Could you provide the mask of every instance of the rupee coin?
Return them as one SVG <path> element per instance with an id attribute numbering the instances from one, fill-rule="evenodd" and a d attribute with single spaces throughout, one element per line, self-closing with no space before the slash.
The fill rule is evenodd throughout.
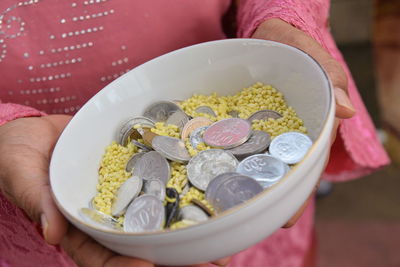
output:
<path id="1" fill-rule="evenodd" d="M 119 129 L 117 137 L 117 142 L 122 145 L 126 146 L 128 143 L 129 139 L 131 140 L 135 140 L 139 138 L 141 137 L 139 136 L 137 131 L 134 127 L 138 125 L 142 126 L 143 127 L 152 128 L 155 126 L 154 121 L 144 117 L 135 117 L 129 119 L 122 124 Z"/>
<path id="2" fill-rule="evenodd" d="M 171 101 L 157 101 L 146 108 L 143 114 L 143 116 L 148 118 L 155 122 L 166 122 L 171 115 L 176 112 L 179 111 L 183 112 L 179 106 L 173 102 Z"/>
<path id="3" fill-rule="evenodd" d="M 282 117 L 283 116 L 279 113 L 275 111 L 271 110 L 261 110 L 252 114 L 248 119 L 251 122 L 253 122 L 253 120 L 267 120 L 270 118 L 274 119 L 278 119 Z"/>
<path id="4" fill-rule="evenodd" d="M 186 124 L 183 128 L 181 134 L 181 140 L 185 141 L 186 137 L 187 139 L 193 131 L 201 127 L 207 126 L 213 123 L 212 122 L 210 119 L 203 117 L 197 117 L 192 119 L 188 122 Z"/>
<path id="5" fill-rule="evenodd" d="M 265 151 L 269 145 L 271 141 L 271 138 L 269 134 L 263 131 L 253 131 L 253 132 L 249 139 L 244 143 L 243 144 L 229 150 L 232 154 L 240 158 L 249 156 L 258 153 Z"/>
<path id="6" fill-rule="evenodd" d="M 134 154 L 129 160 L 127 163 L 125 168 L 126 172 L 132 172 L 135 166 L 138 161 L 146 152 L 141 152 Z"/>
<path id="7" fill-rule="evenodd" d="M 170 115 L 166 121 L 167 126 L 168 125 L 173 124 L 171 125 L 175 125 L 180 129 L 182 129 L 186 124 L 189 120 L 189 116 L 184 112 L 181 110 L 177 110 Z"/>
<path id="8" fill-rule="evenodd" d="M 284 162 L 288 164 L 295 164 L 301 161 L 312 146 L 312 141 L 307 135 L 297 132 L 287 132 L 282 134 L 275 137 L 271 142 L 269 149 L 269 153 L 273 156 L 280 159 Z"/>
<path id="9" fill-rule="evenodd" d="M 279 181 L 286 174 L 288 165 L 283 162 L 279 159 L 274 157 L 263 154 L 257 154 L 248 157 L 241 161 L 237 167 L 237 172 L 250 177 L 255 180 L 265 188 L 267 188 Z"/>
<path id="10" fill-rule="evenodd" d="M 119 216 L 123 214 L 131 201 L 138 196 L 141 191 L 143 185 L 143 181 L 142 178 L 133 176 L 125 181 L 119 188 L 115 196 L 115 199 L 112 206 L 111 212 L 113 216 Z"/>
<path id="11" fill-rule="evenodd" d="M 162 201 L 158 197 L 151 195 L 144 194 L 138 197 L 134 200 L 129 205 L 125 214 L 124 229 L 125 232 L 133 232 L 137 233 L 148 232 L 152 232 L 162 230 L 165 222 L 165 210 Z"/>
<path id="12" fill-rule="evenodd" d="M 215 199 L 212 199 L 211 204 L 218 214 L 225 211 L 245 202 L 258 194 L 263 191 L 262 187 L 258 182 L 251 178 L 244 175 L 238 175 L 225 180 L 224 180 L 216 190 L 215 195 Z"/>
<path id="13" fill-rule="evenodd" d="M 239 176 L 240 174 L 236 172 L 226 172 L 218 175 L 213 179 L 210 181 L 205 191 L 205 198 L 210 204 L 216 196 L 215 195 L 217 188 L 226 180 L 231 178 L 232 177 Z"/>
<path id="14" fill-rule="evenodd" d="M 209 183 L 213 179 L 218 175 L 222 173 L 235 171 L 238 161 L 231 153 L 223 150 L 217 149 L 208 149 L 200 152 L 194 157 L 190 160 L 187 166 L 187 170 L 188 178 L 192 185 L 201 190 L 205 191 Z"/>
<path id="15" fill-rule="evenodd" d="M 190 134 L 190 138 L 189 138 L 191 146 L 195 149 L 197 149 L 197 147 L 200 143 L 204 143 L 204 140 L 202 136 L 203 136 L 204 132 L 208 127 L 209 126 L 204 126 L 196 129 Z"/>
<path id="16" fill-rule="evenodd" d="M 146 152 L 143 156 L 142 155 L 135 165 L 135 167 L 133 170 L 133 175 L 141 178 L 144 180 L 157 179 L 161 181 L 166 185 L 170 177 L 170 166 L 167 160 L 159 153 L 155 151 Z"/>
<path id="17" fill-rule="evenodd" d="M 189 153 L 186 148 L 185 143 L 181 140 L 180 139 L 167 136 L 156 136 L 152 141 L 152 145 L 153 149 L 160 153 L 163 156 L 170 160 L 182 163 L 185 163 L 189 161 L 191 157 Z"/>
<path id="18" fill-rule="evenodd" d="M 144 180 L 144 183 L 142 191 L 145 194 L 153 195 L 157 197 L 162 201 L 164 201 L 166 193 L 165 184 L 161 181 L 157 179 L 147 179 L 149 180 Z"/>
<path id="19" fill-rule="evenodd" d="M 250 137 L 252 132 L 251 128 L 251 124 L 246 120 L 238 118 L 230 118 L 218 121 L 209 126 L 205 131 L 203 135 L 204 142 L 208 145 L 213 147 L 227 149 L 235 147 L 240 145 L 247 141 Z"/>
<path id="20" fill-rule="evenodd" d="M 94 223 L 98 226 L 108 229 L 120 230 L 120 228 L 116 219 L 111 216 L 92 208 L 81 208 L 79 211 L 80 216 L 87 222 L 90 223 Z"/>
<path id="21" fill-rule="evenodd" d="M 181 220 L 188 220 L 193 221 L 197 223 L 203 222 L 208 220 L 209 217 L 208 216 L 202 209 L 194 205 L 186 205 L 180 209 L 179 218 Z"/>
<path id="22" fill-rule="evenodd" d="M 196 114 L 197 113 L 200 113 L 207 114 L 213 117 L 216 117 L 216 115 L 212 108 L 208 106 L 200 106 L 195 109 Z"/>

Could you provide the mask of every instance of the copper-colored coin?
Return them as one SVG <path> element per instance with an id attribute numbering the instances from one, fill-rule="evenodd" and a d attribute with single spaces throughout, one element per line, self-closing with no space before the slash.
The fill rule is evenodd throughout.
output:
<path id="1" fill-rule="evenodd" d="M 212 122 L 210 119 L 203 117 L 197 117 L 193 119 L 186 123 L 187 124 L 183 127 L 181 135 L 181 139 L 184 140 L 189 137 L 190 134 L 196 129 L 200 127 L 207 126 L 213 123 Z"/>
<path id="2" fill-rule="evenodd" d="M 150 145 L 152 144 L 152 140 L 157 136 L 158 136 L 158 135 L 154 133 L 148 128 L 144 128 L 142 132 L 141 133 L 143 139 L 146 143 Z"/>

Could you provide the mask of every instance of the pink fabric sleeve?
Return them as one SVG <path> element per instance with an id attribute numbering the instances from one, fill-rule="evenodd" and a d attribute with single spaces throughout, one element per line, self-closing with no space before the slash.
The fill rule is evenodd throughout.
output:
<path id="1" fill-rule="evenodd" d="M 30 107 L 17 104 L 7 103 L 1 103 L 0 101 L 0 126 L 8 122 L 18 118 L 25 117 L 34 117 L 43 116 L 47 114 Z"/>
<path id="2" fill-rule="evenodd" d="M 384 149 L 378 140 L 375 128 L 360 96 L 350 72 L 328 29 L 328 19 L 330 3 L 329 0 L 315 0 L 311 1 L 297 0 L 242 0 L 238 12 L 238 37 L 249 38 L 260 24 L 267 19 L 278 18 L 291 24 L 304 32 L 323 46 L 337 61 L 341 63 L 349 79 L 348 90 L 350 98 L 358 113 L 351 119 L 343 120 L 339 129 L 339 134 L 332 148 L 330 160 L 327 168 L 323 176 L 326 179 L 334 181 L 342 181 L 357 178 L 385 165 L 389 163 L 390 161 Z"/>

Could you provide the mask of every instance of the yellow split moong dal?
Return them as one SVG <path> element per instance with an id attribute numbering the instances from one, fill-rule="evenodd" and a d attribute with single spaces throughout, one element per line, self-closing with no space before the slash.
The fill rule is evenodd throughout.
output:
<path id="1" fill-rule="evenodd" d="M 272 138 L 283 133 L 291 131 L 297 131 L 303 133 L 307 131 L 303 124 L 303 122 L 297 115 L 294 109 L 286 104 L 284 97 L 278 90 L 269 85 L 265 85 L 259 82 L 251 86 L 242 90 L 233 96 L 219 96 L 215 93 L 208 95 L 195 95 L 179 104 L 182 109 L 189 115 L 193 117 L 206 117 L 214 122 L 222 119 L 231 118 L 228 112 L 237 111 L 240 118 L 246 119 L 256 111 L 267 109 L 280 113 L 282 117 L 277 119 L 259 120 L 254 120 L 252 124 L 252 129 L 264 131 L 270 134 Z M 105 214 L 111 215 L 111 209 L 115 194 L 122 183 L 126 181 L 132 174 L 125 171 L 125 167 L 130 158 L 141 150 L 130 142 L 126 147 L 113 142 L 106 148 L 99 169 L 99 181 L 97 187 L 98 192 L 93 201 L 94 207 Z M 187 173 L 185 164 L 175 162 L 171 162 L 171 177 L 166 187 L 174 187 L 180 195 L 188 183 Z M 191 199 L 197 199 L 212 210 L 211 206 L 205 199 L 203 192 L 192 186 L 185 195 L 180 199 L 179 206 L 182 207 L 191 203 Z M 154 133 L 160 135 L 180 138 L 180 129 L 175 125 L 167 125 L 163 122 L 159 122 L 150 130 Z M 211 148 L 202 142 L 195 148 L 192 147 L 188 139 L 186 139 L 185 144 L 191 156 L 195 156 L 200 151 L 209 149 Z M 216 115 L 216 117 L 206 114 L 194 112 L 199 106 L 208 106 L 212 108 Z M 175 229 L 191 225 L 193 223 L 183 221 L 172 223 L 170 228 Z M 121 225 L 123 222 L 123 216 L 117 217 Z M 167 198 L 164 202 L 173 201 Z"/>

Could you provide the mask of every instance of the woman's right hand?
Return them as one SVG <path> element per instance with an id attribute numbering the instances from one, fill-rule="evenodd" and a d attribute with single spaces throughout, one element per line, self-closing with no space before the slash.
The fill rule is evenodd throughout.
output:
<path id="1" fill-rule="evenodd" d="M 105 266 L 154 266 L 150 262 L 118 255 L 102 246 L 91 238 L 68 223 L 58 210 L 51 196 L 49 181 L 49 164 L 53 149 L 61 133 L 71 118 L 70 116 L 60 115 L 51 115 L 42 117 L 20 118 L 0 126 L 0 188 L 3 194 L 14 203 L 25 211 L 32 220 L 41 223 L 45 240 L 50 244 L 60 244 L 76 263 L 80 266 L 96 267 Z"/>

